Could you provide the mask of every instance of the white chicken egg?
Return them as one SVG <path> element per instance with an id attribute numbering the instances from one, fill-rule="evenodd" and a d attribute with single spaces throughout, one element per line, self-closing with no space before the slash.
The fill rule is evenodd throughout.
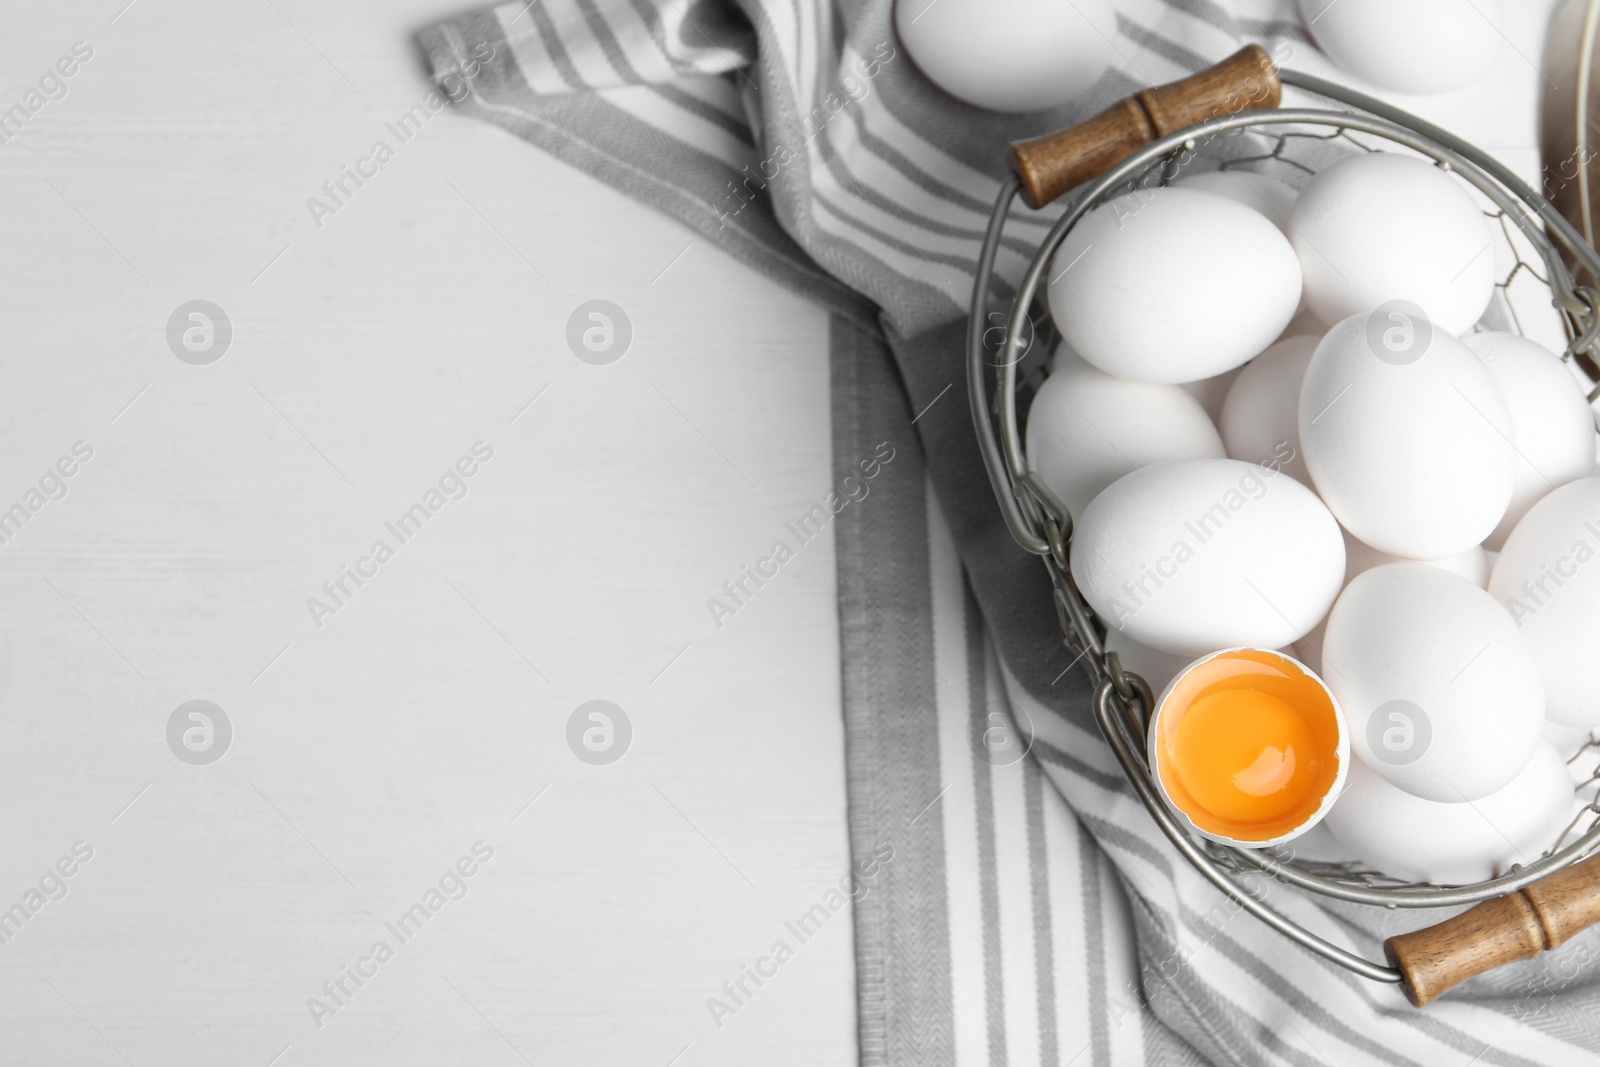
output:
<path id="1" fill-rule="evenodd" d="M 1397 563 L 1364 572 L 1348 584 L 1329 615 L 1323 648 L 1323 677 L 1345 711 L 1356 756 L 1391 783 L 1417 796 L 1447 804 L 1476 800 L 1504 787 L 1524 768 L 1541 735 L 1545 693 L 1532 653 L 1511 619 L 1488 592 L 1459 577 L 1423 563 Z"/>
<path id="2" fill-rule="evenodd" d="M 1383 88 L 1419 94 L 1444 93 L 1475 83 L 1492 67 L 1502 41 L 1500 0 L 1299 0 L 1299 10 L 1316 45 L 1342 68 Z"/>
<path id="3" fill-rule="evenodd" d="M 1305 372 L 1321 336 L 1293 336 L 1277 341 L 1243 368 L 1230 389 L 1219 419 L 1219 429 L 1229 457 L 1249 462 L 1275 465 L 1307 486 L 1312 483 L 1301 452 L 1298 424 L 1298 403 Z"/>
<path id="4" fill-rule="evenodd" d="M 1487 587 L 1490 573 L 1488 554 L 1481 546 L 1475 546 L 1458 555 L 1438 560 L 1412 560 L 1379 551 L 1361 542 L 1346 531 L 1344 535 L 1347 565 L 1345 579 L 1346 583 L 1368 570 L 1391 563 L 1410 562 L 1421 562 L 1461 577 L 1482 589 Z"/>
<path id="5" fill-rule="evenodd" d="M 1460 341 L 1420 318 L 1393 310 L 1353 316 L 1332 327 L 1318 345 L 1305 374 L 1299 402 L 1299 431 L 1305 462 L 1318 492 L 1343 525 L 1360 540 L 1381 551 L 1411 559 L 1437 560 L 1457 555 L 1482 542 L 1499 521 L 1512 495 L 1516 459 L 1509 411 L 1490 371 Z"/>
<path id="6" fill-rule="evenodd" d="M 1173 183 L 1174 187 L 1192 189 L 1208 192 L 1234 200 L 1256 211 L 1283 231 L 1287 228 L 1290 210 L 1298 196 L 1298 191 L 1287 183 L 1263 174 L 1237 170 L 1218 170 L 1191 175 Z"/>
<path id="7" fill-rule="evenodd" d="M 1389 302 L 1406 301 L 1420 308 L 1437 330 L 1458 335 L 1476 323 L 1489 305 L 1494 285 L 1493 232 L 1485 215 L 1456 179 L 1426 162 L 1392 153 L 1376 152 L 1351 155 L 1322 170 L 1302 188 L 1291 212 L 1289 238 L 1300 258 L 1307 306 L 1329 326 L 1351 315 L 1370 312 Z"/>
<path id="8" fill-rule="evenodd" d="M 1517 456 L 1514 490 L 1504 517 L 1486 540 L 1489 547 L 1499 549 L 1518 521 L 1536 501 L 1555 488 L 1594 472 L 1596 440 L 1594 417 L 1581 386 L 1561 360 L 1540 345 L 1519 335 L 1503 332 L 1483 332 L 1464 335 L 1461 341 L 1486 364 L 1506 401 L 1511 420 Z"/>
<path id="9" fill-rule="evenodd" d="M 1600 673 L 1594 669 L 1595 650 L 1600 647 L 1600 524 L 1600 477 L 1589 477 L 1561 486 L 1536 503 L 1514 528 L 1501 551 L 1489 583 L 1489 592 L 1504 605 L 1532 648 L 1544 682 L 1547 717 L 1568 726 L 1600 726 Z"/>
<path id="10" fill-rule="evenodd" d="M 1486 880 L 1517 864 L 1530 864 L 1555 843 L 1574 811 L 1574 794 L 1562 754 L 1542 739 L 1524 768 L 1504 787 L 1471 803 L 1441 803 L 1409 795 L 1357 761 L 1349 768 L 1346 787 L 1323 822 L 1343 845 L 1372 868 L 1397 878 L 1445 884 L 1464 884 Z"/>
<path id="11" fill-rule="evenodd" d="M 1490 554 L 1478 545 L 1456 556 L 1441 560 L 1414 561 L 1380 552 L 1361 542 L 1341 528 L 1346 554 L 1345 585 L 1365 571 L 1391 563 L 1416 562 L 1435 567 L 1463 578 L 1482 589 L 1487 586 L 1491 569 Z M 1320 674 L 1323 670 L 1323 646 L 1326 639 L 1327 620 L 1325 618 L 1293 646 L 1295 657 Z"/>
<path id="12" fill-rule="evenodd" d="M 1082 95 L 1106 72 L 1113 56 L 1111 41 L 1116 35 L 1116 20 L 1106 0 L 1073 0 L 1069 4 L 1042 0 L 897 0 L 894 10 L 895 29 L 914 65 L 931 81 L 951 96 L 978 107 L 1002 112 L 1027 113 L 1066 104 Z"/>
<path id="13" fill-rule="evenodd" d="M 1071 570 L 1080 590 L 1108 627 L 1161 651 L 1192 657 L 1228 647 L 1281 648 L 1300 638 L 1324 615 L 1339 590 L 1344 568 L 1343 545 L 1336 522 L 1309 488 L 1275 471 L 1227 458 L 1160 462 L 1124 476 L 1096 497 L 1080 517 L 1073 538 Z"/>
<path id="14" fill-rule="evenodd" d="M 1151 463 L 1172 459 L 1221 458 L 1225 451 L 1215 428 L 1196 400 L 1180 386 L 1117 379 L 1082 361 L 1064 346 L 1056 350 L 1053 367 L 1028 412 L 1025 449 L 1030 463 L 1075 517 L 1081 515 L 1093 497 L 1122 476 Z"/>
<path id="15" fill-rule="evenodd" d="M 1198 401 L 1209 417 L 1214 421 L 1219 417 L 1228 392 L 1243 367 L 1237 367 L 1221 374 L 1191 382 L 1182 383 L 1181 387 Z"/>
<path id="16" fill-rule="evenodd" d="M 1240 366 L 1269 345 L 1292 319 L 1300 298 L 1299 264 L 1285 236 L 1261 215 L 1236 201 L 1190 189 L 1161 187 L 1124 194 L 1094 209 L 1076 224 L 1056 252 L 1050 272 L 1049 305 L 1056 324 L 1071 347 L 1088 362 L 1119 378 L 1168 383 L 1194 382 Z"/>

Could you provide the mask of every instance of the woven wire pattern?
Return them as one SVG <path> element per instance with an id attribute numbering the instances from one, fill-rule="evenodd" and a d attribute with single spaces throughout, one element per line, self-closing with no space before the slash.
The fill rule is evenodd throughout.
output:
<path id="1" fill-rule="evenodd" d="M 1100 204 L 1120 196 L 1135 196 L 1194 174 L 1217 170 L 1235 170 L 1266 175 L 1298 188 L 1321 169 L 1355 152 L 1397 151 L 1452 171 L 1450 164 L 1381 137 L 1330 123 L 1324 126 L 1282 125 L 1238 129 L 1187 141 L 1182 148 L 1154 160 L 1102 195 Z M 1463 180 L 1460 184 L 1481 207 L 1496 238 L 1484 254 L 1493 254 L 1497 265 L 1494 295 L 1477 328 L 1514 332 L 1538 342 L 1568 363 L 1593 400 L 1600 386 L 1573 361 L 1582 342 L 1584 323 L 1555 296 L 1558 283 L 1571 292 L 1576 288 L 1569 275 L 1554 283 L 1546 260 L 1515 219 Z M 1574 813 L 1561 834 L 1542 854 L 1548 856 L 1574 841 L 1600 821 L 1600 741 L 1592 735 L 1567 759 L 1574 778 Z M 1033 334 L 1019 363 L 1018 406 L 1024 410 L 1046 377 L 1046 357 L 1059 338 L 1041 292 L 1028 312 Z M 1427 886 L 1387 875 L 1357 861 L 1335 862 L 1296 857 L 1292 845 L 1267 851 L 1281 861 L 1307 873 L 1355 886 L 1400 889 Z M 1097 658 L 1107 675 L 1120 673 L 1114 654 L 1103 652 L 1103 623 L 1097 641 L 1090 643 L 1071 623 L 1065 610 L 1066 551 L 1057 550 L 1052 572 L 1064 642 L 1074 662 L 1087 657 Z M 1231 848 L 1211 842 L 1201 843 L 1217 866 L 1236 873 L 1260 872 Z M 1530 210 L 1524 219 L 1538 220 Z"/>

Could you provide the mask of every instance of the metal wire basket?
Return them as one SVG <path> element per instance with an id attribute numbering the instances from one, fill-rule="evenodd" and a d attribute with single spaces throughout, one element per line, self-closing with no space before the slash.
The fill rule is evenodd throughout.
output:
<path id="1" fill-rule="evenodd" d="M 1600 278 L 1600 257 L 1547 201 L 1504 166 L 1466 142 L 1412 115 L 1324 80 L 1277 67 L 1254 45 L 1196 77 L 1131 97 L 1081 126 L 1013 146 L 1012 170 L 993 211 L 978 266 L 968 331 L 968 385 L 978 442 L 1003 515 L 1017 543 L 1044 560 L 1068 656 L 1085 665 L 1094 685 L 1097 723 L 1139 797 L 1169 841 L 1198 872 L 1244 909 L 1305 948 L 1370 980 L 1399 984 L 1418 1006 L 1476 973 L 1552 948 L 1599 916 L 1600 856 L 1574 868 L 1600 846 L 1599 770 L 1577 787 L 1585 806 L 1539 860 L 1474 885 L 1410 883 L 1358 865 L 1297 860 L 1288 851 L 1231 847 L 1200 839 L 1184 828 L 1158 795 L 1147 760 L 1145 734 L 1155 699 L 1146 680 L 1123 668 L 1070 573 L 1073 517 L 1029 466 L 1021 442 L 1022 412 L 1042 376 L 1041 358 L 1057 338 L 1041 290 L 1053 255 L 1072 228 L 1094 207 L 1131 190 L 1166 184 L 1193 168 L 1244 167 L 1311 174 L 1344 151 L 1403 151 L 1431 160 L 1475 191 L 1506 241 L 1491 317 L 1497 327 L 1523 332 L 1539 303 L 1553 306 L 1564 356 L 1593 374 L 1600 329 L 1600 293 L 1575 281 L 1574 273 Z M 1376 963 L 1328 941 L 1269 907 L 1237 879 L 1257 871 L 1300 889 L 1340 900 L 1387 908 L 1477 907 L 1430 929 L 1389 939 L 1386 963 Z M 1037 209 L 1074 186 L 1080 190 L 1054 223 L 1017 284 L 1008 316 L 991 311 L 996 288 L 1008 288 L 994 270 L 1018 196 Z M 1280 108 L 1280 82 L 1331 102 L 1330 108 Z M 1569 903 L 1574 892 L 1585 898 L 1581 917 L 1547 915 L 1552 894 Z M 1571 762 L 1600 763 L 1600 742 L 1590 738 Z M 1484 933 L 1510 936 L 1512 948 Z M 1534 932 L 1518 939 L 1517 924 Z"/>

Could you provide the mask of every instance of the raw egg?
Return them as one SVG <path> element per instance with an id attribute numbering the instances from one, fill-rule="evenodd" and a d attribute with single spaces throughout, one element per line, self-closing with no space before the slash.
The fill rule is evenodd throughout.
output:
<path id="1" fill-rule="evenodd" d="M 1347 771 L 1349 744 L 1338 705 L 1328 688 L 1305 666 L 1279 652 L 1241 648 L 1212 653 L 1189 666 L 1169 685 L 1159 701 L 1148 733 L 1148 756 L 1161 795 L 1201 834 L 1216 841 L 1248 847 L 1263 847 L 1288 841 L 1320 821 L 1337 797 Z"/>
<path id="2" fill-rule="evenodd" d="M 1234 170 L 1220 170 L 1191 175 L 1173 183 L 1175 187 L 1196 189 L 1235 200 L 1257 211 L 1282 230 L 1287 230 L 1289 212 L 1298 196 L 1298 191 L 1284 182 L 1263 174 Z"/>
<path id="3" fill-rule="evenodd" d="M 1578 380 L 1556 355 L 1530 339 L 1507 332 L 1487 331 L 1465 335 L 1461 341 L 1488 367 L 1508 406 L 1517 456 L 1513 495 L 1504 517 L 1486 540 L 1490 548 L 1500 549 L 1516 524 L 1538 500 L 1555 488 L 1586 476 L 1594 472 L 1596 439 L 1594 415 Z"/>
<path id="4" fill-rule="evenodd" d="M 1574 795 L 1563 756 L 1547 741 L 1540 741 L 1526 767 L 1508 785 L 1471 803 L 1441 803 L 1412 796 L 1357 761 L 1350 769 L 1348 783 L 1325 823 L 1339 841 L 1371 866 L 1393 877 L 1450 884 L 1465 884 L 1490 878 L 1516 864 L 1530 864 L 1553 845 L 1575 811 Z"/>
<path id="5" fill-rule="evenodd" d="M 1177 459 L 1224 457 L 1223 443 L 1200 403 L 1178 385 L 1116 379 L 1080 359 L 1064 344 L 1056 351 L 1051 371 L 1029 410 L 1026 429 L 1026 450 L 1029 462 L 1075 517 L 1081 515 L 1092 499 L 1117 479 L 1151 463 Z"/>
<path id="6" fill-rule="evenodd" d="M 1087 92 L 1106 73 L 1114 54 L 1112 41 L 1117 33 L 1116 18 L 1107 0 L 1075 0 L 1066 4 L 1044 0 L 897 0 L 894 9 L 895 29 L 916 67 L 932 82 L 952 96 L 974 106 L 1001 112 L 1026 113 L 1067 104 Z"/>
<path id="7" fill-rule="evenodd" d="M 1596 647 L 1600 647 L 1600 531 L 1600 477 L 1588 477 L 1567 484 L 1543 496 L 1515 526 L 1494 566 L 1488 589 L 1493 598 L 1503 604 L 1520 635 L 1532 650 L 1547 695 L 1545 717 L 1564 726 L 1600 726 L 1600 676 L 1593 668 Z"/>
<path id="8" fill-rule="evenodd" d="M 1091 210 L 1068 232 L 1051 264 L 1048 297 L 1050 311 L 1064 339 L 1083 359 L 1118 378 L 1167 383 L 1191 382 L 1219 375 L 1242 365 L 1269 346 L 1294 317 L 1301 298 L 1300 261 L 1286 236 L 1260 213 L 1232 199 L 1191 188 L 1161 187 L 1137 190 L 1112 199 Z"/>
<path id="9" fill-rule="evenodd" d="M 1355 577 L 1340 595 L 1329 616 L 1322 651 L 1322 674 L 1346 713 L 1356 757 L 1395 786 L 1418 797 L 1441 803 L 1476 801 L 1508 785 L 1527 764 L 1538 742 L 1546 710 L 1545 691 L 1534 653 L 1514 619 L 1491 594 L 1462 577 L 1426 563 L 1412 562 L 1378 566 Z"/>
<path id="10" fill-rule="evenodd" d="M 1345 568 L 1343 540 L 1333 516 L 1309 488 L 1273 468 L 1227 459 L 1186 459 L 1150 464 L 1111 483 L 1078 517 L 1069 564 L 1075 581 L 1106 626 L 1156 649 L 1192 659 L 1220 648 L 1243 646 L 1280 649 L 1306 635 L 1327 612 L 1341 589 Z"/>
<path id="11" fill-rule="evenodd" d="M 1306 369 L 1298 400 L 1298 431 L 1306 466 L 1321 498 L 1345 528 L 1374 549 L 1407 559 L 1436 560 L 1456 556 L 1481 543 L 1496 527 L 1512 499 L 1517 459 L 1513 425 L 1506 401 L 1489 368 L 1460 341 L 1412 310 L 1396 307 L 1350 317 L 1333 327 L 1318 344 Z"/>
<path id="12" fill-rule="evenodd" d="M 1229 457 L 1245 461 L 1274 466 L 1308 486 L 1312 483 L 1303 458 L 1298 425 L 1298 402 L 1305 374 L 1321 335 L 1286 337 L 1276 342 L 1240 370 L 1223 403 L 1218 424 Z"/>
<path id="13" fill-rule="evenodd" d="M 1310 0 L 1298 0 L 1301 16 L 1316 45 L 1343 69 L 1386 89 L 1422 94 L 1442 93 L 1472 85 L 1483 77 L 1495 62 L 1503 38 L 1500 0 Z"/>
<path id="14" fill-rule="evenodd" d="M 1437 331 L 1458 335 L 1473 326 L 1488 307 L 1496 284 L 1493 248 L 1499 239 L 1485 214 L 1458 179 L 1421 160 L 1387 152 L 1355 153 L 1323 169 L 1303 187 L 1290 212 L 1289 238 L 1299 256 L 1307 305 L 1329 327 L 1351 315 L 1368 313 L 1390 302 L 1408 301 L 1424 312 Z"/>

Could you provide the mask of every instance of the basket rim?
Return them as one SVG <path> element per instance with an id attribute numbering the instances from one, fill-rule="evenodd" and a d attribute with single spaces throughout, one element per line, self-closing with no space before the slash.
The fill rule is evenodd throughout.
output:
<path id="1" fill-rule="evenodd" d="M 1458 137 L 1414 115 L 1328 81 L 1291 70 L 1281 70 L 1282 83 L 1348 106 L 1355 110 L 1309 107 L 1261 109 L 1211 118 L 1145 144 L 1079 190 L 1043 239 L 1017 288 L 998 356 L 993 411 L 985 377 L 988 349 L 983 339 L 1000 237 L 1021 185 L 1014 174 L 1000 188 L 979 258 L 968 329 L 968 384 L 973 418 L 986 468 L 1011 534 L 1025 550 L 1043 557 L 1054 582 L 1058 614 L 1071 652 L 1075 638 L 1084 645 L 1081 656 L 1096 686 L 1096 712 L 1102 731 L 1132 784 L 1164 833 L 1195 868 L 1249 910 L 1312 950 L 1377 981 L 1399 981 L 1398 973 L 1328 943 L 1248 897 L 1230 869 L 1187 834 L 1159 800 L 1132 733 L 1149 716 L 1147 684 L 1122 670 L 1113 653 L 1108 654 L 1094 624 L 1095 615 L 1071 581 L 1069 563 L 1072 518 L 1027 465 L 1016 412 L 1017 366 L 1042 278 L 1067 234 L 1087 212 L 1164 158 L 1229 131 L 1280 126 L 1323 127 L 1360 132 L 1416 151 L 1473 185 L 1517 226 L 1544 262 L 1556 308 L 1564 314 L 1573 349 L 1593 350 L 1600 329 L 1598 293 L 1577 287 L 1554 241 L 1559 241 L 1592 276 L 1600 277 L 1600 256 L 1547 200 L 1497 160 Z M 1523 888 L 1574 863 L 1600 845 L 1599 820 L 1569 845 L 1493 879 L 1466 885 L 1363 885 L 1312 872 L 1258 849 L 1220 848 L 1242 865 L 1321 896 L 1385 908 L 1423 908 L 1467 905 Z"/>

